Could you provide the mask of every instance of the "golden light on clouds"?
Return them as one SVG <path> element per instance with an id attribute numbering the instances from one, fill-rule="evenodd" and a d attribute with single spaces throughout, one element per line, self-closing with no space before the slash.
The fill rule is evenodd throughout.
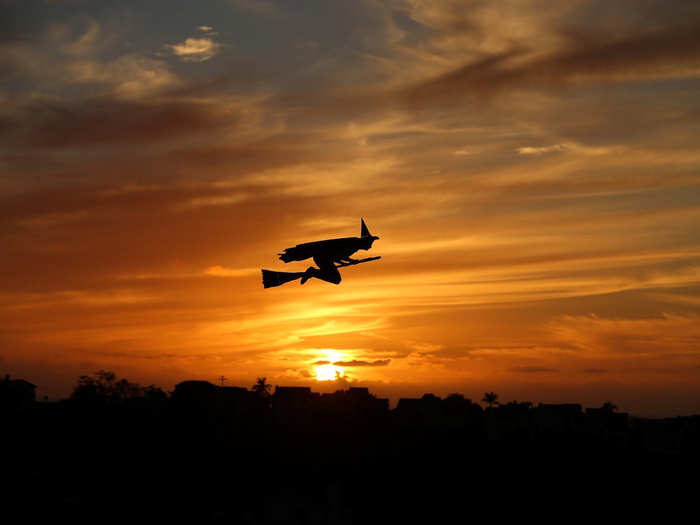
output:
<path id="1" fill-rule="evenodd" d="M 611 2 L 542 3 L 536 0 L 512 2 L 321 2 L 313 16 L 272 0 L 261 9 L 230 2 L 184 6 L 177 17 L 151 2 L 131 6 L 133 19 L 160 20 L 156 25 L 114 24 L 112 11 L 97 2 L 38 9 L 34 3 L 10 0 L 12 17 L 0 45 L 0 217 L 0 371 L 27 378 L 52 396 L 67 393 L 76 377 L 106 367 L 131 380 L 169 387 L 180 380 L 228 377 L 231 383 L 249 386 L 261 375 L 276 385 L 312 384 L 320 389 L 359 384 L 390 398 L 459 391 L 475 399 L 493 390 L 504 400 L 614 402 L 628 411 L 700 412 L 700 336 L 695 328 L 700 310 L 700 150 L 697 139 L 700 3 Z M 276 254 L 300 242 L 358 235 L 360 216 L 380 239 L 366 255 L 382 255 L 379 261 L 343 269 L 339 287 L 314 280 L 263 290 L 259 270 L 304 271 L 310 262 L 283 264 Z"/>
<path id="2" fill-rule="evenodd" d="M 316 378 L 319 381 L 329 381 L 338 379 L 344 376 L 344 370 L 340 367 L 330 364 L 325 364 L 315 366 Z"/>
<path id="3" fill-rule="evenodd" d="M 212 39 L 207 37 L 197 38 L 193 37 L 189 37 L 177 44 L 164 46 L 182 60 L 188 62 L 201 62 L 212 59 L 219 51 L 221 44 L 216 42 Z"/>
<path id="4" fill-rule="evenodd" d="M 344 359 L 344 354 L 334 349 L 322 349 L 320 350 L 313 350 L 309 352 L 316 356 L 314 370 L 317 381 L 332 381 L 337 380 L 345 376 L 345 371 L 343 367 L 337 365 Z"/>

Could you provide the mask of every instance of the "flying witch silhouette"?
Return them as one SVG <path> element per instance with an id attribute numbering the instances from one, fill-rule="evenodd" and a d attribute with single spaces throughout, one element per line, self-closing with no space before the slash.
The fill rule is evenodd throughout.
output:
<path id="1" fill-rule="evenodd" d="M 359 250 L 369 250 L 379 237 L 371 235 L 363 219 L 361 219 L 361 236 L 330 239 L 299 244 L 293 247 L 285 249 L 283 253 L 278 254 L 280 259 L 286 263 L 293 261 L 301 261 L 312 258 L 318 267 L 311 266 L 304 272 L 281 272 L 262 269 L 262 279 L 264 288 L 276 287 L 299 278 L 302 285 L 311 278 L 315 278 L 335 284 L 339 284 L 342 280 L 338 268 L 349 266 L 380 259 L 380 255 L 357 260 L 350 257 Z"/>

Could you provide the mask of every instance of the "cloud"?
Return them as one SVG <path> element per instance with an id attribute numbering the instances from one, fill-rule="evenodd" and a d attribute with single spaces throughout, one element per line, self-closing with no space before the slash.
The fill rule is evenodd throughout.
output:
<path id="1" fill-rule="evenodd" d="M 259 272 L 260 270 L 256 268 L 248 268 L 234 269 L 223 267 L 218 265 L 207 268 L 203 274 L 208 275 L 222 277 L 242 277 L 251 275 Z"/>
<path id="2" fill-rule="evenodd" d="M 537 366 L 521 366 L 515 367 L 510 368 L 511 371 L 521 373 L 549 373 L 558 372 L 558 369 L 549 367 Z"/>
<path id="3" fill-rule="evenodd" d="M 518 153 L 521 155 L 533 155 L 538 156 L 547 153 L 558 151 L 562 151 L 564 148 L 564 146 L 560 144 L 555 144 L 555 145 L 539 147 L 521 147 L 517 149 Z"/>
<path id="4" fill-rule="evenodd" d="M 232 4 L 237 8 L 243 11 L 246 11 L 258 15 L 268 17 L 279 15 L 281 11 L 280 7 L 270 0 L 231 0 Z"/>
<path id="5" fill-rule="evenodd" d="M 673 361 L 696 360 L 700 355 L 700 317 L 696 315 L 677 315 L 665 314 L 657 317 L 647 318 L 606 318 L 593 315 L 587 316 L 565 316 L 550 323 L 549 327 L 555 340 L 565 342 L 588 355 L 599 357 L 604 356 L 611 359 L 627 358 L 660 361 Z"/>
<path id="6" fill-rule="evenodd" d="M 231 193 L 229 194 L 220 194 L 212 196 L 198 197 L 191 199 L 187 204 L 182 207 L 186 208 L 197 208 L 205 206 L 229 206 L 240 202 L 250 197 L 248 195 L 240 193 Z"/>
<path id="7" fill-rule="evenodd" d="M 75 83 L 82 84 L 106 84 L 114 86 L 114 93 L 121 96 L 133 98 L 175 87 L 180 83 L 177 76 L 168 70 L 167 66 L 163 61 L 151 59 L 136 55 L 124 55 L 110 62 L 82 60 L 74 61 L 66 65 L 66 70 L 70 75 L 70 80 Z"/>
<path id="8" fill-rule="evenodd" d="M 462 98 L 469 94 L 492 95 L 505 89 L 548 88 L 603 81 L 649 80 L 655 78 L 686 78 L 700 76 L 700 25 L 691 23 L 660 31 L 640 33 L 611 40 L 601 35 L 591 35 L 596 39 L 570 37 L 568 45 L 555 50 L 549 55 L 530 59 L 525 44 L 515 43 L 508 49 L 488 54 L 453 70 L 422 82 L 405 92 L 409 102 L 422 104 L 439 103 Z"/>
<path id="9" fill-rule="evenodd" d="M 336 366 L 345 367 L 378 367 L 389 366 L 391 359 L 380 359 L 371 361 L 361 360 L 339 361 L 319 360 L 313 363 L 316 365 L 324 365 L 331 364 Z"/>
<path id="10" fill-rule="evenodd" d="M 198 30 L 202 32 L 209 37 L 218 36 L 219 32 L 213 30 L 215 29 L 211 26 L 203 25 L 202 26 L 198 26 L 197 29 Z"/>
<path id="11" fill-rule="evenodd" d="M 109 97 L 103 97 L 77 102 L 65 102 L 36 100 L 18 109 L 24 116 L 18 128 L 4 130 L 9 140 L 15 143 L 42 148 L 64 148 L 103 144 L 140 144 L 162 141 L 185 135 L 192 136 L 198 133 L 208 132 L 235 124 L 236 116 L 216 105 L 183 101 L 126 100 Z"/>
<path id="12" fill-rule="evenodd" d="M 4 43 L 0 40 L 0 69 L 21 85 L 31 79 L 32 97 L 43 95 L 61 99 L 73 88 L 88 89 L 94 95 L 108 94 L 132 99 L 178 86 L 180 78 L 170 70 L 167 63 L 138 52 L 124 53 L 124 48 L 112 49 L 118 39 L 118 31 L 107 31 L 97 22 L 89 20 L 86 27 L 82 24 L 53 23 L 35 38 Z"/>
<path id="13" fill-rule="evenodd" d="M 183 61 L 188 62 L 201 62 L 209 60 L 218 54 L 223 44 L 214 41 L 213 39 L 204 37 L 200 38 L 188 37 L 182 42 L 172 45 L 165 45 L 164 48 L 168 50 Z"/>
<path id="14" fill-rule="evenodd" d="M 377 367 L 388 366 L 391 360 L 392 359 L 381 359 L 379 360 L 367 361 L 361 360 L 339 361 L 333 363 L 334 365 L 344 367 Z"/>

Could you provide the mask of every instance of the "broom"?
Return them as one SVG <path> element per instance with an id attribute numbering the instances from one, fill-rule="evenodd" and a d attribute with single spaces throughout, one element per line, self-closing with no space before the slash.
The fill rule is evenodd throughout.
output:
<path id="1" fill-rule="evenodd" d="M 304 276 L 306 272 L 282 272 L 263 269 L 262 272 L 262 279 L 264 288 L 275 287 L 300 278 Z"/>
<path id="2" fill-rule="evenodd" d="M 262 269 L 262 279 L 264 288 L 275 287 L 306 276 L 306 280 L 301 280 L 303 285 L 309 278 L 319 275 L 313 272 L 316 268 L 310 267 L 304 272 L 281 272 Z M 363 259 L 346 262 L 335 263 L 336 268 L 340 268 L 376 260 L 381 259 L 381 256 L 376 256 Z"/>

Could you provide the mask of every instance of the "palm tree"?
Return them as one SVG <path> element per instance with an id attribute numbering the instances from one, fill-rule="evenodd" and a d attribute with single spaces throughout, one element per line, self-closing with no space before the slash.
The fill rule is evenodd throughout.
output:
<path id="1" fill-rule="evenodd" d="M 255 392 L 264 398 L 270 397 L 271 385 L 266 382 L 266 377 L 258 377 L 255 383 L 252 387 L 252 391 Z"/>
<path id="2" fill-rule="evenodd" d="M 482 402 L 484 402 L 488 404 L 489 408 L 494 404 L 498 405 L 499 403 L 497 399 L 498 399 L 498 394 L 497 394 L 493 392 L 487 392 L 482 399 Z"/>

